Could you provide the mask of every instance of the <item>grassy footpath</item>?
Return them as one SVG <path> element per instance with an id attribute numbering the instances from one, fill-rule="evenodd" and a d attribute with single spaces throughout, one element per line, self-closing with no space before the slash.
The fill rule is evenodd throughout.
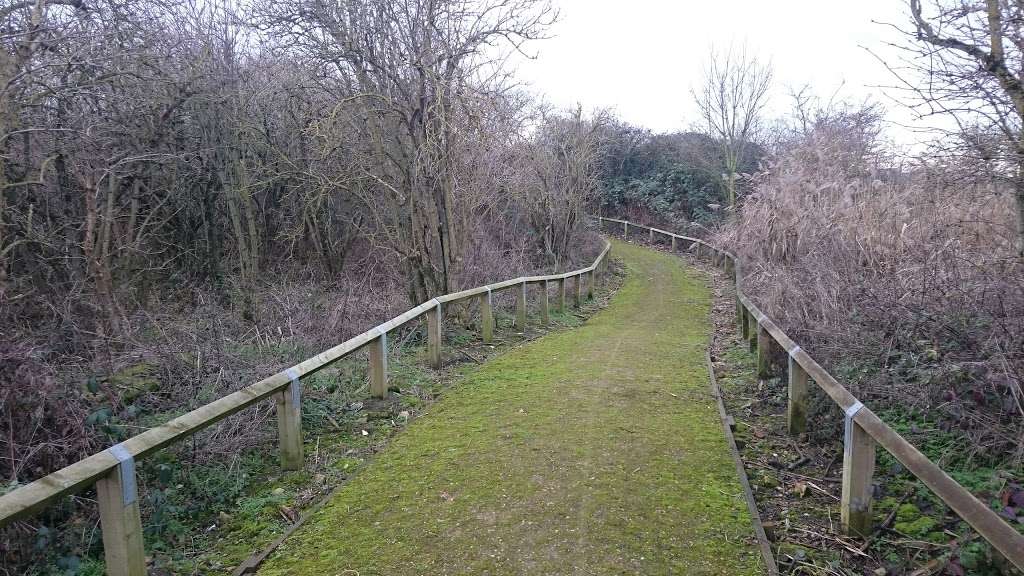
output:
<path id="1" fill-rule="evenodd" d="M 472 370 L 426 415 L 418 419 L 270 558 L 259 574 L 357 574 L 361 576 L 411 574 L 757 574 L 762 570 L 749 519 L 708 384 L 704 355 L 709 333 L 710 294 L 702 277 L 685 269 L 679 259 L 617 241 L 612 252 L 628 266 L 629 276 L 608 307 L 578 329 L 549 335 Z"/>

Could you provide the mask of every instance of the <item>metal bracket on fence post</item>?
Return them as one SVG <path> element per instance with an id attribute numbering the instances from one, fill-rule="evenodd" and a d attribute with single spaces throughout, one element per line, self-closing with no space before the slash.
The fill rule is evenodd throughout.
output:
<path id="1" fill-rule="evenodd" d="M 854 402 L 851 406 L 844 410 L 845 417 L 844 422 L 844 451 L 848 457 L 852 447 L 853 432 L 854 418 L 858 411 L 864 407 L 863 403 L 858 400 Z"/>
<path id="2" fill-rule="evenodd" d="M 290 378 L 289 392 L 292 408 L 296 413 L 300 413 L 301 401 L 301 387 L 300 376 L 293 366 L 286 371 L 286 375 Z"/>
<path id="3" fill-rule="evenodd" d="M 863 407 L 861 401 L 856 401 L 844 411 L 844 447 L 841 506 L 841 520 L 844 532 L 849 535 L 867 536 L 871 532 L 872 518 L 872 480 L 875 463 L 875 440 L 855 422 L 854 418 Z"/>
<path id="4" fill-rule="evenodd" d="M 137 501 L 137 488 L 134 458 L 123 444 L 119 443 L 109 448 L 108 451 L 117 459 L 121 483 L 123 504 L 127 506 Z"/>
<path id="5" fill-rule="evenodd" d="M 96 482 L 97 503 L 99 508 L 106 572 L 112 576 L 146 576 L 146 566 L 142 524 L 139 510 L 138 489 L 135 475 L 136 467 L 133 455 L 122 442 L 111 447 L 107 450 L 118 462 L 116 469 L 112 469 Z"/>
<path id="6" fill-rule="evenodd" d="M 301 377 L 296 367 L 289 367 L 285 373 L 290 382 L 287 390 L 282 390 L 276 402 L 281 465 L 284 470 L 300 470 L 304 463 L 301 422 Z"/>

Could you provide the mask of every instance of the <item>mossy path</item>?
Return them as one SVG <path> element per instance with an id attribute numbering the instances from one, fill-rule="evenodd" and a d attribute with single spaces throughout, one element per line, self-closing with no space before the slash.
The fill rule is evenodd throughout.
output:
<path id="1" fill-rule="evenodd" d="M 709 334 L 710 294 L 703 277 L 674 257 L 616 241 L 612 252 L 628 267 L 628 278 L 607 307 L 579 329 L 548 335 L 473 369 L 427 414 L 416 421 L 293 536 L 261 568 L 260 575 L 567 574 L 758 574 L 761 568 L 750 520 L 708 383 L 704 356 Z"/>

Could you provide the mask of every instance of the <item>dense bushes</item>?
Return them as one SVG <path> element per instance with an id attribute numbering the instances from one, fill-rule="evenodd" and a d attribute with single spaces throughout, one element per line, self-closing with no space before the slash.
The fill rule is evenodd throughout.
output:
<path id="1" fill-rule="evenodd" d="M 726 197 L 722 175 L 722 150 L 711 137 L 697 133 L 681 133 L 654 135 L 642 129 L 621 125 L 609 128 L 606 144 L 606 156 L 602 173 L 601 207 L 609 213 L 627 216 L 636 222 L 664 224 L 683 231 L 693 226 L 706 227 L 721 221 L 725 214 Z M 763 151 L 752 145 L 740 166 L 740 172 L 753 172 Z"/>
<path id="2" fill-rule="evenodd" d="M 554 13 L 543 0 L 407 2 L 256 2 L 244 4 L 49 0 L 0 6 L 0 324 L 0 472 L 10 490 L 159 422 L 324 349 L 435 295 L 521 274 L 570 266 L 591 256 L 595 246 L 580 217 L 595 192 L 595 132 L 603 120 L 580 112 L 545 111 L 514 88 L 498 54 L 544 35 Z M 190 456 L 200 463 L 259 443 L 250 414 L 222 422 Z M 5 533 L 0 552 L 23 546 L 35 527 L 23 524 Z"/>
<path id="3" fill-rule="evenodd" d="M 19 3 L 0 10 L 0 97 L 0 321 L 5 391 L 0 409 L 11 416 L 0 425 L 0 475 L 25 482 L 96 448 L 83 428 L 76 388 L 91 377 L 101 379 L 139 361 L 139 347 L 161 341 L 163 322 L 195 306 L 214 307 L 257 329 L 269 322 L 282 281 L 345 284 L 373 277 L 373 291 L 399 308 L 520 271 L 565 266 L 585 240 L 580 215 L 595 190 L 594 139 L 587 137 L 602 121 L 581 113 L 538 112 L 536 105 L 506 85 L 505 75 L 478 75 L 479 68 L 499 65 L 490 47 L 518 45 L 540 35 L 553 19 L 550 7 L 542 1 L 409 3 L 407 9 L 370 2 L 319 3 L 313 11 L 296 2 L 252 3 L 237 11 L 225 5 L 98 2 Z M 331 341 L 354 333 L 359 324 L 347 320 Z M 159 403 L 169 407 L 190 397 L 170 392 Z M 319 330 L 315 317 L 287 332 Z"/>
<path id="4" fill-rule="evenodd" d="M 816 111 L 811 122 L 787 135 L 763 171 L 750 179 L 751 190 L 735 220 L 720 230 L 716 239 L 743 258 L 744 282 L 765 311 L 838 375 L 858 395 L 879 409 L 893 408 L 925 415 L 943 428 L 969 434 L 973 453 L 954 455 L 960 459 L 982 458 L 986 463 L 1016 467 L 1024 460 L 1024 394 L 1024 267 L 1016 251 L 1017 227 L 1012 192 L 989 176 L 985 167 L 960 157 L 946 157 L 933 153 L 905 161 L 886 155 L 879 141 L 879 113 L 870 106 Z"/>

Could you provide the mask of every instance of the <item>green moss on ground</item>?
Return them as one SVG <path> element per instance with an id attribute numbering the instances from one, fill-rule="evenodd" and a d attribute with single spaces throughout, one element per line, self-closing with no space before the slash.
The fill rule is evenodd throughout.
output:
<path id="1" fill-rule="evenodd" d="M 264 575 L 357 573 L 363 576 L 406 574 L 756 574 L 762 571 L 747 511 L 708 383 L 704 355 L 709 333 L 710 294 L 704 279 L 674 257 L 617 242 L 613 252 L 627 264 L 630 276 L 607 308 L 577 330 L 552 334 L 466 372 L 461 382 L 332 498 L 331 502 L 280 548 L 259 573 Z"/>

